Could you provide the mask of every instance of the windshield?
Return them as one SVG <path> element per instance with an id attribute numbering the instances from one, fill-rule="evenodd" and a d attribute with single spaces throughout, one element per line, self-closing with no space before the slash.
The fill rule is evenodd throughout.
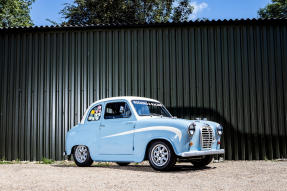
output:
<path id="1" fill-rule="evenodd" d="M 172 117 L 165 107 L 160 103 L 158 102 L 154 102 L 142 100 L 133 100 L 132 102 L 134 107 L 136 111 L 139 116 L 159 116 L 168 117 Z"/>

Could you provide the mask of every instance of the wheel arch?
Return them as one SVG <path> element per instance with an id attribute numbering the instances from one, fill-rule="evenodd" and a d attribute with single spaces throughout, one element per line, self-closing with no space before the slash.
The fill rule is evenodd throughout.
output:
<path id="1" fill-rule="evenodd" d="M 71 155 L 73 155 L 75 151 L 76 147 L 80 145 L 85 146 L 87 147 L 90 154 L 91 154 L 90 151 L 90 149 L 88 145 L 84 144 L 75 144 L 77 145 L 73 145 L 71 148 Z"/>
<path id="2" fill-rule="evenodd" d="M 74 145 L 73 147 L 72 145 L 71 151 L 71 155 L 73 155 L 75 151 L 75 150 L 78 145 Z"/>
<path id="3" fill-rule="evenodd" d="M 149 148 L 152 144 L 153 143 L 157 141 L 161 141 L 165 143 L 169 146 L 170 146 L 170 147 L 175 154 L 175 149 L 173 145 L 170 140 L 163 138 L 155 138 L 151 140 L 150 140 L 147 145 L 145 149 L 144 161 L 145 160 L 149 159 L 148 158 L 148 150 Z"/>

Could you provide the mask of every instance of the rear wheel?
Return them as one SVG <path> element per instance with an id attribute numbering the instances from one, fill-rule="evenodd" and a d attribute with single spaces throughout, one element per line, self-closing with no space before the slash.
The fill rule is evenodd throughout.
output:
<path id="1" fill-rule="evenodd" d="M 191 161 L 192 164 L 196 167 L 203 167 L 211 163 L 213 159 L 213 156 L 211 155 L 205 155 L 207 156 L 203 156 L 205 157 L 201 159 L 196 159 Z"/>
<path id="2" fill-rule="evenodd" d="M 120 166 L 126 166 L 130 164 L 131 163 L 125 162 L 118 162 L 116 163 Z"/>
<path id="3" fill-rule="evenodd" d="M 148 156 L 149 162 L 152 168 L 156 170 L 165 171 L 169 170 L 175 165 L 176 161 L 176 157 L 174 153 L 172 148 L 169 145 L 162 141 L 157 141 L 153 143 L 152 143 L 148 151 Z"/>
<path id="4" fill-rule="evenodd" d="M 89 148 L 83 145 L 77 145 L 75 149 L 73 155 L 74 160 L 77 166 L 81 167 L 85 167 L 92 166 L 90 165 L 94 162 L 93 161 L 90 156 L 90 154 L 88 149 Z"/>

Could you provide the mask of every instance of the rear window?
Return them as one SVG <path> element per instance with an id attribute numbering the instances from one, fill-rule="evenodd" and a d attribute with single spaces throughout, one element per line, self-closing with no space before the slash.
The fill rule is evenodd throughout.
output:
<path id="1" fill-rule="evenodd" d="M 101 105 L 98 105 L 94 107 L 90 112 L 88 117 L 88 121 L 96 121 L 100 119 L 101 115 L 102 107 Z"/>

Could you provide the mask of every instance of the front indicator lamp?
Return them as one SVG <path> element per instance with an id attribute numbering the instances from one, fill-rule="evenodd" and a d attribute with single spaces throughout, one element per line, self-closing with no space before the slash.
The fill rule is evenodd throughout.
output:
<path id="1" fill-rule="evenodd" d="M 193 136 L 195 132 L 195 126 L 197 126 L 193 123 L 189 126 L 188 130 L 188 134 L 191 136 Z"/>

